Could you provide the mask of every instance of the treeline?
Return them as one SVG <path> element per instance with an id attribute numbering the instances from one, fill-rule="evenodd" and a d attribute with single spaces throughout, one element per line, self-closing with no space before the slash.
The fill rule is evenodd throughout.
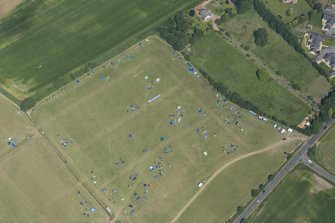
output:
<path id="1" fill-rule="evenodd" d="M 187 44 L 192 43 L 193 43 L 198 39 L 204 36 L 204 35 L 203 31 L 196 27 L 193 27 L 192 24 L 183 12 L 180 12 L 175 15 L 167 20 L 165 24 L 158 28 L 158 31 L 161 37 L 167 41 L 175 50 L 180 51 L 184 49 Z"/>
<path id="2" fill-rule="evenodd" d="M 265 4 L 259 0 L 254 0 L 254 8 L 258 14 L 262 17 L 264 21 L 268 23 L 269 27 L 271 28 L 283 37 L 284 40 L 290 45 L 299 53 L 309 60 L 308 55 L 306 54 L 304 50 L 301 46 L 300 42 L 293 32 L 291 30 L 289 26 L 283 22 L 282 21 L 279 17 L 273 14 L 272 13 L 269 9 L 267 9 Z M 312 62 L 313 67 L 322 75 L 326 77 L 328 77 L 326 71 L 316 63 Z"/>
<path id="3" fill-rule="evenodd" d="M 335 112 L 334 114 L 335 108 L 335 88 L 333 88 L 333 89 L 327 96 L 322 99 L 319 108 L 320 106 L 320 111 L 316 116 L 311 122 L 311 126 L 306 128 L 304 131 L 304 133 L 309 134 L 314 134 L 318 132 L 322 127 L 324 122 L 326 122 L 331 118 L 335 118 Z"/>
<path id="4" fill-rule="evenodd" d="M 235 92 L 230 91 L 228 87 L 227 87 L 221 82 L 217 82 L 209 75 L 204 71 L 201 69 L 199 69 L 200 73 L 206 78 L 211 86 L 223 95 L 229 100 L 235 104 L 239 105 L 242 108 L 246 109 L 250 111 L 253 111 L 262 116 L 264 116 L 270 118 L 275 121 L 298 131 L 302 132 L 302 130 L 294 125 L 288 123 L 284 120 L 282 120 L 275 116 L 271 115 L 268 114 L 262 111 L 259 107 L 255 105 L 251 102 L 247 100 L 246 100 L 237 93 Z"/>

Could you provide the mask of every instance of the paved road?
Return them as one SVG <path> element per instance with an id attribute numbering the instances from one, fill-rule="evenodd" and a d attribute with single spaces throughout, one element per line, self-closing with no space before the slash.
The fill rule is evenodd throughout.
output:
<path id="1" fill-rule="evenodd" d="M 335 119 L 331 119 L 325 124 L 325 128 L 322 128 L 319 133 L 311 137 L 305 142 L 303 146 L 296 151 L 291 158 L 274 177 L 266 186 L 264 190 L 252 201 L 236 219 L 233 223 L 240 223 L 243 219 L 247 219 L 256 209 L 272 192 L 287 175 L 291 171 L 303 160 L 303 158 L 307 156 L 308 149 L 314 145 L 328 129 L 332 125 L 335 123 Z M 317 169 L 319 168 L 316 165 L 312 166 Z M 320 169 L 319 169 L 322 173 L 327 174 Z"/>
<path id="2" fill-rule="evenodd" d="M 313 162 L 309 159 L 307 155 L 303 158 L 302 162 L 308 167 L 320 176 L 322 177 L 334 185 L 335 185 L 335 176 L 333 175 L 321 166 L 315 162 Z"/>

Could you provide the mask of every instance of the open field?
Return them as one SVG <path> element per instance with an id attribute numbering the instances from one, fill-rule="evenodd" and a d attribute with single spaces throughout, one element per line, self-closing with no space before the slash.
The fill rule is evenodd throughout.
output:
<path id="1" fill-rule="evenodd" d="M 299 54 L 290 46 L 279 35 L 269 28 L 267 24 L 262 19 L 255 11 L 252 10 L 244 14 L 238 15 L 231 19 L 223 25 L 224 29 L 240 42 L 248 47 L 259 57 L 272 68 L 289 81 L 298 85 L 302 89 L 302 93 L 307 96 L 312 96 L 317 102 L 330 88 L 330 84 L 324 77 L 320 76 L 311 64 L 303 56 Z M 259 28 L 266 28 L 268 35 L 268 43 L 263 47 L 259 47 L 254 44 L 253 32 Z M 312 88 L 308 86 L 314 86 Z"/>
<path id="2" fill-rule="evenodd" d="M 335 206 L 335 188 L 327 182 L 310 171 L 310 170 L 303 166 L 298 166 L 294 171 L 287 176 L 287 177 L 273 193 L 260 209 L 246 222 L 251 223 L 271 223 L 294 222 L 315 222 L 330 223 L 334 222 L 335 216 L 334 210 Z"/>
<path id="3" fill-rule="evenodd" d="M 0 0 L 0 20 L 7 15 L 21 3 L 22 3 L 23 0 Z"/>
<path id="4" fill-rule="evenodd" d="M 177 222 L 200 222 L 223 222 L 223 219 L 227 219 L 236 213 L 236 207 L 245 205 L 252 197 L 250 192 L 252 188 L 258 188 L 261 183 L 265 183 L 269 174 L 273 174 L 287 157 L 283 153 L 284 151 L 288 152 L 297 146 L 293 143 L 273 148 L 269 151 L 247 158 L 230 166 L 217 177 L 203 192 L 184 213 Z M 259 168 L 259 160 L 262 160 L 262 165 L 267 167 Z M 244 183 L 241 183 L 242 178 Z"/>
<path id="5" fill-rule="evenodd" d="M 25 114 L 22 112 L 18 112 L 17 107 L 6 99 L 1 95 L 0 96 L 0 126 L 1 126 L 0 131 L 0 158 L 12 150 L 7 144 L 8 138 L 12 138 L 16 139 L 19 143 L 25 141 L 29 137 L 33 135 L 34 133 L 32 125 Z"/>
<path id="6" fill-rule="evenodd" d="M 32 138 L 16 151 L 6 158 L 1 160 L 0 165 L 0 190 L 1 196 L 0 200 L 1 222 L 5 223 L 20 222 L 50 223 L 67 222 L 71 223 L 84 222 L 107 222 L 108 218 L 105 214 L 92 199 L 87 194 L 67 171 L 64 165 L 58 158 L 54 152 L 39 136 Z M 97 212 L 89 217 L 84 216 L 85 209 L 89 209 L 96 206 Z M 86 205 L 80 206 L 80 201 L 87 201 Z M 80 196 L 77 195 L 78 191 L 80 191 Z"/>
<path id="7" fill-rule="evenodd" d="M 327 133 L 325 136 L 318 145 L 316 149 L 316 158 L 318 162 L 319 162 L 332 173 L 335 174 L 335 127 L 332 127 Z"/>
<path id="8" fill-rule="evenodd" d="M 100 0 L 83 2 L 78 0 L 36 0 L 34 1 L 27 1 L 19 6 L 13 13 L 0 22 L 0 87 L 20 99 L 30 96 L 36 99 L 40 99 L 69 82 L 96 65 L 119 53 L 141 39 L 169 16 L 182 9 L 196 4 L 200 0 L 174 0 L 160 1 L 154 0 L 108 1 Z"/>
<path id="9" fill-rule="evenodd" d="M 99 198 L 111 207 L 114 215 L 123 222 L 170 222 L 199 190 L 198 185 L 201 181 L 208 179 L 221 168 L 240 159 L 245 158 L 274 144 L 290 146 L 290 142 L 297 141 L 302 137 L 295 133 L 288 137 L 291 141 L 282 141 L 283 136 L 274 129 L 272 121 L 262 122 L 248 112 L 229 102 L 210 88 L 206 80 L 187 71 L 188 67 L 183 58 L 174 53 L 172 49 L 156 37 L 151 37 L 148 42 L 144 41 L 128 50 L 79 80 L 58 91 L 37 105 L 32 117 L 71 167 Z M 263 176 L 264 172 L 255 170 L 255 178 Z M 249 181 L 240 180 L 248 188 Z M 65 146 L 60 145 L 62 141 L 70 142 Z M 260 167 L 269 168 L 261 162 Z M 153 98 L 157 99 L 149 102 Z M 230 176 L 234 176 L 233 171 Z"/>
<path id="10" fill-rule="evenodd" d="M 198 41 L 192 48 L 192 54 L 191 61 L 198 67 L 205 71 L 217 81 L 221 82 L 228 87 L 231 91 L 239 93 L 244 98 L 250 101 L 257 106 L 263 111 L 267 113 L 275 116 L 280 119 L 285 120 L 292 124 L 296 125 L 308 114 L 309 108 L 301 101 L 287 90 L 272 80 L 263 82 L 258 80 L 256 74 L 257 67 L 250 61 L 245 58 L 236 50 L 230 46 L 216 33 L 210 33 L 204 38 Z"/>
<path id="11" fill-rule="evenodd" d="M 281 17 L 283 22 L 288 23 L 295 19 L 297 17 L 304 13 L 307 13 L 312 10 L 305 0 L 298 0 L 297 4 L 283 4 L 282 1 L 276 0 L 263 0 L 264 4 L 265 3 L 267 8 L 270 9 L 273 14 Z M 291 13 L 289 16 L 286 12 L 290 9 L 292 9 Z"/>

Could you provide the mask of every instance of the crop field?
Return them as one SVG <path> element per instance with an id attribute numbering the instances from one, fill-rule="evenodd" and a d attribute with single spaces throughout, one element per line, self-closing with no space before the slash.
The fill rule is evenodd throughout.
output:
<path id="1" fill-rule="evenodd" d="M 334 222 L 335 216 L 334 210 L 335 206 L 335 188 L 326 181 L 316 175 L 304 166 L 299 166 L 292 172 L 286 178 L 272 194 L 264 204 L 247 222 L 250 223 L 271 223 L 294 222 L 315 222 L 330 223 Z"/>
<path id="2" fill-rule="evenodd" d="M 36 100 L 40 99 L 74 79 L 109 58 L 116 55 L 141 39 L 149 33 L 169 16 L 182 9 L 196 4 L 199 0 L 169 0 L 165 1 L 149 0 L 112 1 L 98 0 L 93 1 L 65 0 L 37 0 L 33 1 L 26 1 L 22 4 L 9 16 L 0 21 L 0 87 L 20 99 L 30 96 Z"/>
<path id="3" fill-rule="evenodd" d="M 240 42 L 245 45 L 250 47 L 255 54 L 282 76 L 292 83 L 294 83 L 300 87 L 303 94 L 307 96 L 312 96 L 315 100 L 319 102 L 321 98 L 330 89 L 331 85 L 324 77 L 320 76 L 314 68 L 303 56 L 299 54 L 290 46 L 276 33 L 268 27 L 268 26 L 256 12 L 252 10 L 252 11 L 234 17 L 224 24 L 224 29 Z M 266 28 L 268 35 L 268 43 L 263 47 L 259 47 L 254 44 L 254 39 L 253 32 L 259 28 Z"/>
<path id="4" fill-rule="evenodd" d="M 334 174 L 335 174 L 335 146 L 334 148 L 335 142 L 335 128 L 333 127 L 332 127 L 318 145 L 316 150 L 317 154 L 316 159 L 325 167 L 331 172 Z"/>
<path id="5" fill-rule="evenodd" d="M 0 161 L 0 190 L 1 196 L 0 200 L 1 218 L 1 222 L 7 223 L 16 222 L 56 223 L 61 222 L 77 223 L 78 222 L 105 222 L 109 218 L 101 209 L 97 209 L 95 214 L 89 213 L 90 208 L 97 208 L 98 206 L 95 202 L 83 189 L 66 170 L 64 165 L 58 158 L 52 149 L 41 139 L 36 135 L 16 150 L 16 151 Z M 90 217 L 84 216 L 83 213 L 88 213 Z M 83 201 L 83 206 L 79 203 Z M 80 196 L 77 194 L 80 190 Z"/>
<path id="6" fill-rule="evenodd" d="M 95 70 L 56 92 L 38 104 L 32 114 L 33 119 L 68 164 L 78 175 L 80 179 L 106 206 L 110 207 L 114 217 L 122 222 L 170 222 L 181 212 L 190 199 L 208 184 L 218 174 L 225 172 L 226 168 L 240 161 L 240 168 L 248 168 L 248 161 L 243 167 L 244 159 L 264 152 L 290 150 L 303 139 L 297 132 L 287 136 L 287 141 L 282 140 L 283 135 L 273 128 L 273 121 L 265 122 L 228 101 L 212 89 L 204 78 L 192 72 L 196 71 L 165 43 L 155 36 L 143 41 L 102 65 Z M 259 165 L 266 169 L 273 170 L 279 167 L 280 161 L 268 162 L 263 161 L 269 156 L 262 156 Z M 255 183 L 243 178 L 239 182 L 244 185 L 241 190 L 252 187 Z M 257 179 L 264 176 L 264 170 L 256 169 L 253 176 Z M 236 172 L 226 171 L 227 178 L 235 177 Z M 199 183 L 204 183 L 200 190 Z M 236 208 L 230 207 L 229 212 Z M 230 202 L 225 205 L 230 206 Z"/>
<path id="7" fill-rule="evenodd" d="M 216 33 L 211 33 L 196 43 L 192 48 L 192 54 L 191 61 L 198 67 L 204 70 L 216 80 L 226 85 L 231 91 L 239 93 L 244 98 L 250 101 L 257 106 L 263 111 L 280 119 L 285 120 L 294 125 L 298 124 L 309 113 L 309 108 L 301 101 L 287 90 L 272 80 L 265 81 L 260 81 L 257 79 L 256 72 L 258 68 L 252 62 L 247 59 L 236 50 L 230 46 Z"/>
<path id="8" fill-rule="evenodd" d="M 29 137 L 33 135 L 33 129 L 32 125 L 25 114 L 17 109 L 17 107 L 0 95 L 0 125 L 1 126 L 0 131 L 0 159 L 6 154 L 13 150 L 8 146 L 7 147 L 8 138 L 16 139 L 18 143 L 23 142 Z"/>
<path id="9" fill-rule="evenodd" d="M 222 222 L 223 219 L 228 219 L 236 213 L 236 207 L 245 205 L 251 198 L 251 188 L 257 189 L 261 183 L 263 184 L 267 181 L 267 176 L 274 173 L 286 158 L 283 152 L 289 152 L 289 150 L 297 147 L 295 142 L 290 145 L 283 145 L 268 151 L 245 159 L 232 165 L 215 178 L 212 182 L 203 192 L 181 216 L 177 222 L 183 223 L 186 222 Z M 265 168 L 259 168 L 259 160 L 262 160 L 262 165 L 267 167 Z M 241 183 L 242 179 L 244 183 Z"/>

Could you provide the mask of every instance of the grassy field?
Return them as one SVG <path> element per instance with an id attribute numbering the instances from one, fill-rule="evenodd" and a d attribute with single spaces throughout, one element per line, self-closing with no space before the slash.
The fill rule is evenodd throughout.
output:
<path id="1" fill-rule="evenodd" d="M 318 145 L 316 151 L 316 158 L 318 162 L 319 162 L 331 172 L 334 174 L 335 174 L 335 152 L 334 148 L 335 142 L 335 129 L 333 126 L 327 133 L 326 135 L 321 141 Z"/>
<path id="2" fill-rule="evenodd" d="M 251 188 L 258 188 L 261 183 L 265 183 L 269 174 L 273 174 L 275 172 L 285 159 L 284 151 L 287 152 L 289 147 L 286 145 L 283 147 L 279 147 L 271 151 L 267 152 L 248 158 L 229 167 L 223 172 L 209 185 L 180 218 L 178 222 L 182 223 L 185 222 L 223 222 L 223 219 L 227 219 L 236 213 L 236 207 L 245 205 L 251 197 Z M 259 168 L 259 160 L 262 160 L 262 165 L 267 166 L 267 168 Z M 293 143 L 290 148 L 296 148 Z M 241 183 L 242 178 L 244 183 Z"/>
<path id="3" fill-rule="evenodd" d="M 236 16 L 223 25 L 224 29 L 229 32 L 232 36 L 245 45 L 249 46 L 257 56 L 258 56 L 266 63 L 289 81 L 298 85 L 302 89 L 302 93 L 307 96 L 312 96 L 317 102 L 329 90 L 330 85 L 324 77 L 320 76 L 310 63 L 301 55 L 299 54 L 290 46 L 277 34 L 272 30 L 268 26 L 255 11 L 250 11 L 244 14 Z M 266 28 L 268 35 L 268 43 L 263 47 L 257 47 L 254 42 L 253 32 L 259 28 L 264 28 Z"/>
<path id="4" fill-rule="evenodd" d="M 305 0 L 299 1 L 301 0 L 298 0 L 297 4 L 283 4 L 282 1 L 276 0 L 263 0 L 263 1 L 266 5 L 267 8 L 270 9 L 273 14 L 281 17 L 283 22 L 288 23 L 295 19 L 297 17 L 304 13 L 307 13 L 312 10 Z M 287 15 L 286 13 L 289 9 L 293 9 L 291 15 Z"/>
<path id="5" fill-rule="evenodd" d="M 1 118 L 0 119 L 0 127 L 1 125 L 0 134 L 0 158 L 13 150 L 8 146 L 7 147 L 8 138 L 15 138 L 19 143 L 24 141 L 33 134 L 33 129 L 32 125 L 25 114 L 23 112 L 19 112 L 16 106 L 7 100 L 0 94 L 0 109 L 1 107 L 0 114 Z"/>
<path id="6" fill-rule="evenodd" d="M 294 222 L 315 222 L 330 223 L 334 222 L 335 216 L 333 211 L 335 207 L 335 188 L 327 182 L 314 174 L 308 169 L 305 167 L 300 166 L 291 173 L 288 176 L 274 192 L 265 203 L 262 208 L 257 211 L 247 222 L 250 223 L 271 223 Z"/>
<path id="7" fill-rule="evenodd" d="M 36 136 L 31 139 L 11 155 L 0 161 L 0 190 L 1 196 L 0 200 L 1 218 L 1 222 L 5 223 L 20 222 L 50 223 L 65 222 L 73 223 L 82 222 L 106 222 L 107 217 L 91 197 L 89 197 L 83 188 L 79 186 L 72 176 L 68 173 L 63 163 L 58 158 L 54 152 L 43 140 Z M 87 217 L 82 214 L 93 207 L 97 208 L 97 212 Z M 80 201 L 87 201 L 86 205 L 80 206 Z M 80 196 L 76 193 L 80 190 Z"/>
<path id="8" fill-rule="evenodd" d="M 309 113 L 309 108 L 301 101 L 284 88 L 278 85 L 275 81 L 271 80 L 263 82 L 258 80 L 256 74 L 257 67 L 250 61 L 245 58 L 236 50 L 230 46 L 216 33 L 211 33 L 195 44 L 192 48 L 192 55 L 191 60 L 196 66 L 204 70 L 215 79 L 225 84 L 231 91 L 239 93 L 244 98 L 250 101 L 260 108 L 262 111 L 275 116 L 280 119 L 285 120 L 292 124 L 298 124 Z"/>
<path id="9" fill-rule="evenodd" d="M 37 105 L 32 115 L 37 124 L 65 158 L 72 169 L 78 172 L 83 182 L 89 185 L 92 191 L 101 199 L 112 208 L 114 215 L 123 222 L 170 222 L 198 190 L 198 183 L 210 177 L 222 166 L 236 161 L 244 155 L 267 148 L 276 142 L 280 146 L 287 146 L 287 150 L 292 149 L 289 142 L 297 142 L 296 134 L 292 135 L 292 141 L 282 141 L 282 135 L 272 127 L 274 123 L 260 121 L 254 116 L 229 102 L 224 102 L 224 98 L 211 89 L 204 78 L 195 76 L 187 71 L 188 67 L 183 58 L 174 54 L 172 49 L 156 37 L 152 37 L 148 42 L 144 41 L 113 59 L 97 70 L 82 78 L 76 83 L 72 83 L 63 90 L 58 91 Z M 60 144 L 65 139 L 72 142 L 66 148 Z M 255 170 L 255 175 L 263 176 L 264 172 Z M 247 189 L 249 181 L 240 180 Z M 151 102 L 147 101 L 158 95 L 161 97 Z M 272 164 L 260 165 L 267 169 Z"/>
<path id="10" fill-rule="evenodd" d="M 141 39 L 172 14 L 184 8 L 190 7 L 200 0 L 170 0 L 166 1 L 148 0 L 133 0 L 125 2 L 120 0 L 110 1 L 99 0 L 82 2 L 77 0 L 37 0 L 33 1 L 26 1 L 9 16 L 0 22 L 0 71 L 0 87 L 21 99 L 28 96 L 38 99 L 42 98 L 82 74 L 89 69 L 114 56 Z"/>

